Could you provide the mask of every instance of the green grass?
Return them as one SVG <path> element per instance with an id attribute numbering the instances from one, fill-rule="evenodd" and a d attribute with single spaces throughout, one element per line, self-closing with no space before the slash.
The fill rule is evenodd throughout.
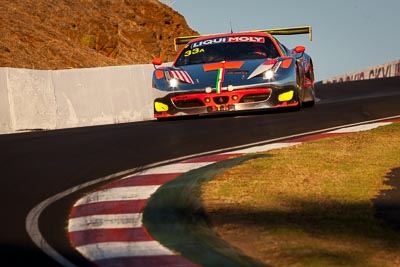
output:
<path id="1" fill-rule="evenodd" d="M 392 189 L 385 182 L 392 169 L 400 167 L 400 123 L 397 123 L 369 131 L 334 137 L 306 143 L 293 147 L 279 149 L 268 152 L 268 156 L 249 161 L 224 172 L 215 179 L 202 185 L 201 194 L 206 210 L 212 221 L 212 230 L 223 239 L 242 250 L 249 255 L 273 266 L 400 266 L 400 233 L 394 231 L 374 216 L 375 211 L 372 201 L 383 190 Z"/>

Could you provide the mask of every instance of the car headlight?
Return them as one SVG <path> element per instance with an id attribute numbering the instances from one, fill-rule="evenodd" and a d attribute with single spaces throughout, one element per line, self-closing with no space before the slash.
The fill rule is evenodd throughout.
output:
<path id="1" fill-rule="evenodd" d="M 268 79 L 266 80 L 272 79 L 274 75 L 274 71 L 270 70 L 269 70 L 265 72 L 264 71 L 263 78 L 264 79 Z"/>
<path id="2" fill-rule="evenodd" d="M 281 65 L 282 61 L 281 61 L 274 60 L 270 62 L 275 64 L 269 69 L 270 70 L 265 71 L 263 75 L 263 79 L 269 80 L 273 78 L 275 74 Z"/>
<path id="3" fill-rule="evenodd" d="M 170 87 L 175 88 L 178 86 L 178 80 L 175 78 L 173 78 L 169 80 L 169 83 Z"/>

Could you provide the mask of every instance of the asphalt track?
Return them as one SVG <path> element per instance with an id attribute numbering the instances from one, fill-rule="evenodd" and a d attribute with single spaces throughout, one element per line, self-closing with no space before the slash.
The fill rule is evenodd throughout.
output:
<path id="1" fill-rule="evenodd" d="M 2 265 L 7 266 L 61 266 L 44 253 L 34 244 L 25 229 L 25 221 L 29 212 L 42 201 L 59 193 L 84 183 L 122 171 L 184 156 L 257 142 L 344 125 L 398 115 L 400 114 L 400 78 L 384 79 L 328 85 L 318 85 L 316 93 L 320 101 L 312 108 L 307 108 L 297 112 L 270 112 L 179 120 L 162 122 L 152 121 L 115 125 L 13 134 L 0 136 L 1 203 L 2 207 L 0 234 L 0 253 Z M 70 247 L 65 229 L 70 207 L 85 193 L 96 188 L 98 184 L 77 191 L 57 201 L 44 210 L 39 219 L 40 231 L 49 244 L 65 257 L 79 266 L 92 266 Z"/>

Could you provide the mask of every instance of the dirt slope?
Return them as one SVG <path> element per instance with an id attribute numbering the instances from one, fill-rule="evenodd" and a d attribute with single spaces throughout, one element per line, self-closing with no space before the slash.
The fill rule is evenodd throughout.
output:
<path id="1" fill-rule="evenodd" d="M 150 63 L 153 58 L 160 57 L 165 61 L 171 61 L 175 55 L 173 44 L 173 38 L 177 36 L 199 34 L 188 26 L 183 16 L 172 9 L 156 0 L 11 0 L 0 0 L 0 67 L 13 67 L 37 69 L 60 69 Z"/>

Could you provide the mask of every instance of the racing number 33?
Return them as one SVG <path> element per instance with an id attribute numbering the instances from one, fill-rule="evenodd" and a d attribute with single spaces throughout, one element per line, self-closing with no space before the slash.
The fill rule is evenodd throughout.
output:
<path id="1" fill-rule="evenodd" d="M 202 47 L 201 49 L 199 48 L 194 48 L 191 50 L 189 50 L 185 52 L 184 56 L 187 57 L 191 55 L 192 55 L 204 52 L 205 51 Z"/>

